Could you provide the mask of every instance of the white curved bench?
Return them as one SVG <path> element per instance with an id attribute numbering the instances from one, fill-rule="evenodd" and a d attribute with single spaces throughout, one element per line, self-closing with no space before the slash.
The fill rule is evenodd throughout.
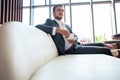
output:
<path id="1" fill-rule="evenodd" d="M 0 80 L 120 80 L 120 75 L 119 77 L 120 71 L 120 59 L 110 56 L 102 54 L 80 55 L 68 55 L 58 56 L 58 53 L 55 45 L 52 39 L 49 35 L 42 31 L 32 26 L 26 25 L 20 22 L 10 22 L 3 24 L 0 28 Z"/>

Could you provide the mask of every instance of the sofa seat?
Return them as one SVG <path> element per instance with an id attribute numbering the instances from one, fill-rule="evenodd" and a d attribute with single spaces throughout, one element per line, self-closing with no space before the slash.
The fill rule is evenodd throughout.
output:
<path id="1" fill-rule="evenodd" d="M 39 69 L 32 78 L 31 80 L 120 80 L 120 75 L 119 77 L 120 71 L 120 60 L 117 58 L 102 54 L 95 54 L 97 55 L 93 54 L 95 55 L 69 55 L 61 56 L 49 62 Z"/>

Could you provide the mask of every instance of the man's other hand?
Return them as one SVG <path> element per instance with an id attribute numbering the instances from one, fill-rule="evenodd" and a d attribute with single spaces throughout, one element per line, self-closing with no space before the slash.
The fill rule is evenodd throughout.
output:
<path id="1" fill-rule="evenodd" d="M 73 39 L 68 39 L 69 43 L 74 43 L 76 41 Z"/>
<path id="2" fill-rule="evenodd" d="M 64 36 L 66 37 L 64 38 L 68 38 L 70 34 L 70 32 L 64 29 L 56 28 L 56 33 L 58 33 Z"/>

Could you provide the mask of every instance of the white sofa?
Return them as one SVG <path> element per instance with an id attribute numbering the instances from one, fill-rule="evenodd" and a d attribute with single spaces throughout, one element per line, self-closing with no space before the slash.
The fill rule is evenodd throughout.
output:
<path id="1" fill-rule="evenodd" d="M 29 26 L 24 24 L 20 22 L 10 22 L 3 24 L 0 28 L 0 80 L 120 80 L 120 59 L 110 56 L 102 54 L 96 54 L 86 55 L 88 54 L 82 55 L 68 55 L 58 56 L 58 53 L 55 45 L 52 39 L 49 35 L 42 31 L 32 26 Z"/>

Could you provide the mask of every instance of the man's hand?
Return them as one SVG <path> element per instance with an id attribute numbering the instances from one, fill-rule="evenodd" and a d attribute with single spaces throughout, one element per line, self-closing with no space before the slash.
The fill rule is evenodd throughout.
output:
<path id="1" fill-rule="evenodd" d="M 74 43 L 76 41 L 73 39 L 68 39 L 69 43 Z"/>
<path id="2" fill-rule="evenodd" d="M 66 37 L 64 38 L 68 38 L 70 34 L 70 32 L 64 29 L 56 28 L 56 33 L 58 33 L 64 36 Z"/>
<path id="3" fill-rule="evenodd" d="M 112 49 L 114 47 L 110 44 L 103 43 L 104 46 L 110 49 Z"/>

